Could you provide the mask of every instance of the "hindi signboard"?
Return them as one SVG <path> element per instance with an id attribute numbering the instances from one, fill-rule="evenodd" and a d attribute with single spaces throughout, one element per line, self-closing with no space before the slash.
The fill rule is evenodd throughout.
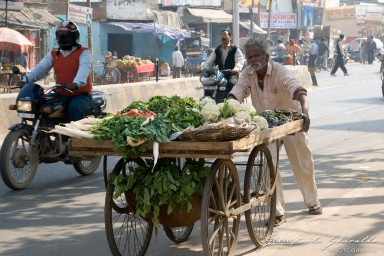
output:
<path id="1" fill-rule="evenodd" d="M 281 29 L 293 29 L 297 28 L 297 15 L 294 13 L 271 13 L 270 24 L 270 28 Z M 268 28 L 268 13 L 266 12 L 261 12 L 260 15 L 260 27 L 263 28 Z"/>
<path id="2" fill-rule="evenodd" d="M 72 21 L 76 23 L 76 24 L 80 24 L 90 26 L 92 25 L 92 8 L 91 8 L 69 4 L 68 9 L 68 17 L 67 19 Z"/>

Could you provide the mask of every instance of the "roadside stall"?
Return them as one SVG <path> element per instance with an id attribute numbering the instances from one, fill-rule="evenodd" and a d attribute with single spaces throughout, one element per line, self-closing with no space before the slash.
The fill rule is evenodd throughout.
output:
<path id="1" fill-rule="evenodd" d="M 145 79 L 150 81 L 150 77 L 154 77 L 155 65 L 151 60 L 146 60 L 132 56 L 127 55 L 120 59 L 115 60 L 116 68 L 120 71 L 121 75 L 121 83 L 137 82 L 141 82 Z"/>
<path id="2" fill-rule="evenodd" d="M 15 55 L 24 53 L 25 52 L 30 53 L 34 50 L 34 45 L 22 34 L 15 30 L 4 27 L 0 28 L 0 48 L 1 54 L 0 83 L 0 92 L 6 93 L 9 92 L 16 87 L 17 83 L 21 79 L 21 75 L 17 75 L 12 73 L 11 68 L 15 64 L 11 61 L 15 61 L 4 57 L 5 52 L 11 52 Z M 24 67 L 18 66 L 24 74 L 26 71 Z"/>
<path id="3" fill-rule="evenodd" d="M 144 255 L 149 245 L 154 228 L 161 224 L 168 238 L 177 243 L 185 242 L 189 237 L 196 221 L 200 219 L 202 247 L 205 255 L 234 255 L 238 238 L 241 214 L 244 213 L 247 227 L 251 240 L 257 248 L 265 245 L 273 230 L 273 225 L 266 225 L 274 222 L 276 206 L 275 178 L 278 166 L 278 157 L 276 166 L 267 145 L 302 129 L 303 122 L 295 113 L 279 111 L 266 111 L 259 113 L 249 104 L 241 104 L 233 100 L 218 105 L 213 101 L 205 100 L 198 104 L 190 98 L 155 96 L 147 102 L 137 101 L 114 115 L 107 117 L 81 132 L 75 132 L 69 142 L 70 155 L 77 157 L 93 155 L 104 156 L 103 171 L 106 189 L 106 195 L 104 212 L 106 233 L 109 246 L 113 255 Z M 250 152 L 246 165 L 243 191 L 241 188 L 236 164 L 232 161 L 239 152 Z M 107 169 L 107 156 L 121 156 L 111 173 Z M 78 121 L 85 125 L 87 120 Z M 212 164 L 206 160 L 213 160 Z"/>

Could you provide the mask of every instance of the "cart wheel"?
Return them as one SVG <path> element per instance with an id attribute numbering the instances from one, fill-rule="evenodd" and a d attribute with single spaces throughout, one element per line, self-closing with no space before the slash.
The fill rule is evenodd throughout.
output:
<path id="1" fill-rule="evenodd" d="M 257 247 L 264 245 L 266 243 L 266 239 L 272 234 L 274 226 L 276 207 L 276 190 L 271 191 L 275 180 L 275 172 L 271 155 L 266 145 L 261 145 L 253 148 L 247 163 L 244 181 L 244 204 L 250 203 L 251 199 L 258 198 L 259 204 L 253 208 L 245 212 L 246 225 L 251 239 Z M 271 222 L 271 226 L 267 224 Z"/>
<path id="2" fill-rule="evenodd" d="M 241 206 L 241 194 L 239 180 L 236 167 L 232 161 L 217 159 L 212 165 L 210 174 L 206 180 L 202 202 L 201 225 L 201 236 L 204 254 L 205 255 L 234 255 L 237 242 L 240 223 L 240 214 L 236 215 L 230 215 L 229 212 Z"/>
<path id="3" fill-rule="evenodd" d="M 192 225 L 185 227 L 172 227 L 172 228 L 164 226 L 164 230 L 168 238 L 172 241 L 178 244 L 179 243 L 186 242 L 192 232 L 194 225 L 193 223 Z"/>
<path id="4" fill-rule="evenodd" d="M 109 246 L 112 253 L 115 256 L 127 255 L 132 256 L 143 256 L 147 250 L 150 242 L 153 230 L 153 224 L 147 222 L 142 218 L 135 216 L 135 205 L 129 204 L 130 200 L 127 200 L 125 193 L 122 193 L 119 198 L 115 199 L 113 197 L 115 189 L 115 185 L 108 183 L 106 194 L 104 212 L 106 233 Z M 129 173 L 128 167 L 141 165 L 146 163 L 141 158 L 126 160 L 125 162 L 123 158 L 121 158 L 113 169 L 113 174 L 118 174 L 121 172 Z"/>
<path id="5" fill-rule="evenodd" d="M 2 91 L 2 93 L 9 92 L 10 90 L 8 85 L 8 81 L 6 77 L 6 76 L 1 75 L 0 78 L 0 91 Z"/>

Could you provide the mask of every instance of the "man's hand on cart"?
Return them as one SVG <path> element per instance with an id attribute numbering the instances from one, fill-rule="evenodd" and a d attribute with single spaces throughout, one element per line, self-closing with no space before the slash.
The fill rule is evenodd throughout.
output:
<path id="1" fill-rule="evenodd" d="M 301 113 L 303 114 L 301 114 L 303 121 L 304 119 L 302 131 L 305 132 L 307 132 L 309 130 L 310 126 L 310 119 L 308 115 L 308 114 Z"/>

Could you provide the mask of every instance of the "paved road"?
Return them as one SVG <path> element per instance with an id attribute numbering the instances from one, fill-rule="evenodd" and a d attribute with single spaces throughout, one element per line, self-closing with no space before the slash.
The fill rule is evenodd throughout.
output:
<path id="1" fill-rule="evenodd" d="M 381 255 L 384 250 L 384 131 L 383 125 L 384 103 L 381 93 L 379 74 L 379 67 L 376 63 L 372 66 L 353 64 L 346 65 L 352 76 L 344 77 L 338 71 L 338 77 L 332 77 L 324 72 L 317 74 L 319 85 L 309 93 L 312 126 L 309 135 L 310 143 L 315 159 L 316 175 L 321 201 L 324 207 L 324 214 L 319 216 L 308 216 L 301 195 L 297 188 L 283 151 L 280 166 L 284 184 L 287 216 L 288 222 L 274 230 L 273 242 L 261 250 L 256 251 L 250 240 L 243 219 L 236 255 L 343 255 Z M 41 165 L 33 183 L 23 191 L 12 192 L 0 181 L 0 255 L 34 255 L 38 256 L 65 255 L 110 255 L 105 235 L 103 214 L 104 196 L 103 182 L 100 168 L 95 174 L 88 177 L 79 177 L 71 167 L 63 164 Z M 175 245 L 165 237 L 161 227 L 157 236 L 153 236 L 147 255 L 155 256 L 174 255 L 193 256 L 202 254 L 199 222 L 197 222 L 189 240 L 183 244 Z M 237 163 L 245 160 L 246 156 L 242 155 L 235 159 Z M 113 157 L 109 163 L 111 169 L 117 158 Z M 243 176 L 244 170 L 239 167 L 239 175 Z"/>

